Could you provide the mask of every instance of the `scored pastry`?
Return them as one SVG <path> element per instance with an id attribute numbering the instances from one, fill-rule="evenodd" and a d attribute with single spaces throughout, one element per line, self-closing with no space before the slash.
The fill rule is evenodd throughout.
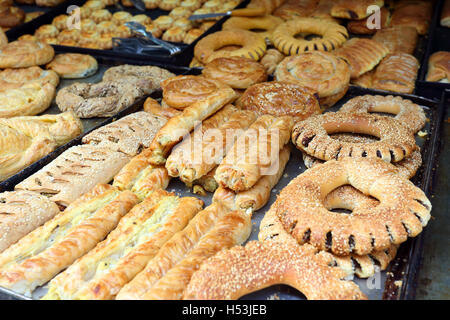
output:
<path id="1" fill-rule="evenodd" d="M 331 14 L 333 17 L 347 19 L 360 20 L 368 17 L 370 13 L 367 9 L 370 5 L 375 5 L 381 8 L 385 5 L 383 0 L 347 0 L 345 1 L 339 1 L 333 6 L 331 10 Z"/>
<path id="2" fill-rule="evenodd" d="M 279 24 L 283 23 L 283 19 L 270 15 L 262 17 L 231 17 L 223 24 L 222 29 L 224 30 L 237 29 L 241 29 L 255 32 L 263 36 L 265 40 L 269 43 L 273 42 L 272 34 L 275 29 Z"/>
<path id="3" fill-rule="evenodd" d="M 71 265 L 75 260 L 94 248 L 96 244 L 104 239 L 109 232 L 115 228 L 119 221 L 138 201 L 136 196 L 129 191 L 121 192 L 109 185 L 97 185 L 94 189 L 77 199 L 73 204 L 40 227 L 30 233 L 0 254 L 0 285 L 16 292 L 30 296 L 37 287 L 46 283 L 61 271 Z"/>
<path id="4" fill-rule="evenodd" d="M 433 81 L 450 82 L 450 52 L 444 51 L 440 51 L 432 54 L 429 59 L 428 64 L 428 72 L 426 76 L 426 81 Z"/>
<path id="5" fill-rule="evenodd" d="M 162 40 L 166 41 L 175 42 L 182 42 L 186 34 L 185 30 L 178 26 L 172 26 L 172 27 L 168 29 L 164 32 L 162 36 Z"/>
<path id="6" fill-rule="evenodd" d="M 21 40 L 11 42 L 0 48 L 0 68 L 4 69 L 7 68 L 22 68 L 45 64 L 51 61 L 54 56 L 54 49 L 50 45 L 40 42 Z"/>
<path id="7" fill-rule="evenodd" d="M 317 51 L 303 53 L 297 56 L 286 57 L 277 67 L 275 73 L 275 77 L 277 81 L 282 81 L 293 82 L 305 87 L 309 87 L 317 92 L 319 96 L 320 105 L 325 108 L 333 105 L 345 95 L 348 89 L 350 80 L 350 70 L 346 62 L 330 53 Z"/>
<path id="8" fill-rule="evenodd" d="M 89 55 L 80 54 L 72 53 L 67 53 L 65 54 L 60 54 L 56 55 L 54 59 L 50 63 L 46 65 L 46 68 L 55 71 L 61 78 L 66 79 L 74 79 L 83 78 L 91 76 L 96 73 L 98 69 L 98 65 L 97 60 L 93 57 Z"/>
<path id="9" fill-rule="evenodd" d="M 116 229 L 111 232 L 105 240 L 101 242 L 92 250 L 78 260 L 65 271 L 53 279 L 50 283 L 48 293 L 42 298 L 46 300 L 106 300 L 113 299 L 123 286 L 134 278 L 158 252 L 161 247 L 176 233 L 182 230 L 189 222 L 202 208 L 203 204 L 201 200 L 190 197 L 179 198 L 174 194 L 161 190 L 154 193 L 132 209 L 120 221 Z"/>
<path id="10" fill-rule="evenodd" d="M 414 27 L 408 26 L 397 26 L 395 27 L 385 28 L 377 31 L 375 35 L 371 39 L 382 44 L 389 49 L 389 53 L 395 53 L 400 52 L 409 54 L 413 54 L 415 50 L 418 40 L 418 35 L 417 31 Z"/>
<path id="11" fill-rule="evenodd" d="M 49 83 L 55 87 L 59 85 L 59 77 L 54 71 L 48 70 L 44 70 L 36 66 L 27 68 L 11 69 L 6 69 L 0 72 L 0 91 L 2 91 L 19 88 L 26 84 L 33 83 L 37 83 L 41 86 L 44 86 L 45 84 Z"/>

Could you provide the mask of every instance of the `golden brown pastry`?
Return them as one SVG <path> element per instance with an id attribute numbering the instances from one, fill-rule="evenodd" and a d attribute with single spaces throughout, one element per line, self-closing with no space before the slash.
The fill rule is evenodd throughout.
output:
<path id="1" fill-rule="evenodd" d="M 444 4 L 444 6 L 442 10 L 440 21 L 441 26 L 450 28 L 450 1 L 446 0 Z"/>
<path id="2" fill-rule="evenodd" d="M 85 254 L 106 236 L 111 230 L 115 228 L 121 218 L 139 201 L 130 191 L 121 192 L 109 185 L 97 185 L 94 189 L 82 196 L 63 212 L 57 215 L 42 226 L 36 229 L 0 254 L 0 285 L 22 294 L 30 295 L 39 286 L 44 284 L 70 265 L 78 258 Z"/>
<path id="3" fill-rule="evenodd" d="M 197 28 L 193 28 L 187 32 L 183 40 L 184 43 L 189 44 L 193 43 L 197 38 L 201 36 L 204 32 L 203 30 Z"/>
<path id="4" fill-rule="evenodd" d="M 37 39 L 41 40 L 58 37 L 59 31 L 54 25 L 48 24 L 47 25 L 43 25 L 38 28 L 35 32 L 34 34 Z"/>
<path id="5" fill-rule="evenodd" d="M 37 6 L 52 7 L 56 6 L 64 1 L 65 0 L 37 0 L 35 1 Z"/>
<path id="6" fill-rule="evenodd" d="M 130 20 L 132 17 L 131 13 L 123 11 L 118 11 L 113 14 L 112 17 L 111 21 L 112 21 L 118 25 L 122 25 L 126 22 Z"/>
<path id="7" fill-rule="evenodd" d="M 312 11 L 311 17 L 323 19 L 327 19 L 338 23 L 338 19 L 332 17 L 331 12 L 332 7 L 336 4 L 336 0 L 319 0 L 319 2 L 317 6 L 313 12 Z"/>
<path id="8" fill-rule="evenodd" d="M 56 55 L 54 59 L 50 63 L 46 65 L 46 68 L 55 71 L 61 78 L 66 79 L 76 79 L 83 78 L 91 76 L 96 73 L 98 69 L 98 65 L 97 60 L 93 57 L 89 55 L 70 53 L 65 54 L 60 54 Z"/>
<path id="9" fill-rule="evenodd" d="M 51 61 L 54 56 L 54 50 L 50 45 L 39 42 L 36 42 L 19 40 L 17 41 L 11 42 L 1 48 L 0 49 L 0 68 L 4 69 L 7 68 L 22 68 L 45 64 Z"/>
<path id="10" fill-rule="evenodd" d="M 176 20 L 175 20 L 172 27 L 178 27 L 185 31 L 185 32 L 189 31 L 192 27 L 192 22 L 187 18 L 180 18 Z M 183 40 L 183 42 L 186 35 L 185 33 Z"/>
<path id="11" fill-rule="evenodd" d="M 164 10 L 169 11 L 179 6 L 181 2 L 181 0 L 162 0 L 164 1 L 160 1 L 159 6 L 160 9 Z"/>
<path id="12" fill-rule="evenodd" d="M 8 39 L 3 30 L 0 27 L 0 48 L 1 48 L 7 44 L 8 43 Z"/>
<path id="13" fill-rule="evenodd" d="M 37 18 L 45 13 L 46 12 L 40 11 L 33 11 L 35 12 L 30 12 L 26 13 L 24 21 L 24 23 L 27 23 Z"/>
<path id="14" fill-rule="evenodd" d="M 276 49 L 268 49 L 263 57 L 261 58 L 260 62 L 265 68 L 268 75 L 272 75 L 274 72 L 277 66 L 285 57 L 281 52 Z"/>
<path id="15" fill-rule="evenodd" d="M 427 34 L 430 22 L 432 16 L 433 6 L 433 1 L 415 0 L 401 0 L 396 3 L 394 11 L 392 17 L 391 26 L 411 26 L 416 28 L 419 35 L 423 35 Z"/>
<path id="16" fill-rule="evenodd" d="M 443 51 L 439 51 L 432 54 L 429 59 L 428 64 L 428 72 L 426 77 L 426 81 L 433 81 L 450 82 L 450 52 Z"/>
<path id="17" fill-rule="evenodd" d="M 103 1 L 99 0 L 89 0 L 82 6 L 88 8 L 89 8 L 91 12 L 93 12 L 99 10 L 104 9 L 106 5 Z"/>
<path id="18" fill-rule="evenodd" d="M 181 111 L 174 108 L 170 107 L 166 104 L 163 105 L 154 99 L 150 97 L 146 99 L 146 100 L 143 107 L 144 111 L 145 111 L 154 115 L 157 116 L 165 118 L 171 118 L 181 113 Z"/>
<path id="19" fill-rule="evenodd" d="M 64 14 L 63 14 L 55 17 L 52 21 L 52 25 L 54 25 L 59 31 L 66 30 L 68 27 L 68 20 L 69 16 Z"/>
<path id="20" fill-rule="evenodd" d="M 339 1 L 333 6 L 331 10 L 331 14 L 333 17 L 340 18 L 356 20 L 360 20 L 365 18 L 369 16 L 367 9 L 370 5 L 375 5 L 379 7 L 384 7 L 384 0 L 346 0 L 344 1 Z"/>
<path id="21" fill-rule="evenodd" d="M 162 1 L 160 0 L 143 0 L 143 1 L 145 5 L 146 9 L 153 9 L 158 8 L 159 4 Z"/>
<path id="22" fill-rule="evenodd" d="M 182 42 L 186 34 L 186 32 L 180 27 L 176 26 L 172 26 L 172 27 L 168 29 L 164 32 L 162 36 L 162 40 L 173 42 Z"/>
<path id="23" fill-rule="evenodd" d="M 374 28 L 369 28 L 369 23 L 374 23 L 373 21 L 369 21 L 369 17 L 362 20 L 351 21 L 347 24 L 347 28 L 349 32 L 356 34 L 375 34 L 379 30 L 389 27 L 391 17 L 390 16 L 390 12 L 386 7 L 382 7 L 380 11 L 380 27 L 378 30 L 378 26 L 374 26 Z"/>
<path id="24" fill-rule="evenodd" d="M 395 53 L 399 52 L 403 53 L 414 54 L 418 39 L 418 35 L 417 31 L 414 27 L 408 26 L 397 26 L 395 27 L 385 28 L 377 31 L 375 35 L 371 39 L 382 44 L 389 49 L 389 53 Z"/>
<path id="25" fill-rule="evenodd" d="M 317 6 L 319 0 L 287 0 L 280 6 L 274 11 L 273 15 L 281 18 L 284 20 L 298 19 L 297 18 L 310 16 Z"/>
<path id="26" fill-rule="evenodd" d="M 70 30 L 62 30 L 59 34 L 57 39 L 59 44 L 73 42 L 71 43 L 77 44 L 81 36 L 81 34 L 80 30 L 74 29 Z"/>
<path id="27" fill-rule="evenodd" d="M 112 18 L 112 14 L 106 9 L 101 9 L 103 10 L 98 10 L 94 11 L 90 17 L 95 23 L 99 23 L 105 21 L 110 21 Z"/>
<path id="28" fill-rule="evenodd" d="M 182 6 L 174 8 L 169 14 L 169 16 L 175 19 L 184 18 L 188 18 L 191 14 L 193 10 L 191 10 L 188 8 L 183 6 L 184 0 L 182 4 Z M 197 1 L 196 3 L 198 3 Z"/>
<path id="29" fill-rule="evenodd" d="M 59 85 L 59 77 L 54 71 L 41 69 L 40 67 L 34 66 L 34 67 L 15 69 L 6 69 L 0 72 L 0 91 L 4 91 L 12 89 L 16 89 L 30 83 L 37 83 L 42 86 L 49 83 L 55 87 Z"/>
<path id="30" fill-rule="evenodd" d="M 25 18 L 25 12 L 20 8 L 15 6 L 11 6 L 9 7 L 0 7 L 0 27 L 3 28 L 12 28 L 17 26 L 23 23 Z"/>
<path id="31" fill-rule="evenodd" d="M 269 15 L 262 17 L 232 17 L 225 22 L 222 27 L 223 30 L 236 29 L 240 29 L 252 31 L 257 33 L 263 36 L 269 43 L 273 43 L 272 34 L 276 27 L 284 21 L 282 19 L 274 16 Z"/>
<path id="32" fill-rule="evenodd" d="M 163 15 L 161 16 L 160 16 L 154 20 L 153 19 L 153 23 L 161 30 L 164 31 L 170 28 L 172 25 L 174 21 L 174 20 L 172 17 Z"/>

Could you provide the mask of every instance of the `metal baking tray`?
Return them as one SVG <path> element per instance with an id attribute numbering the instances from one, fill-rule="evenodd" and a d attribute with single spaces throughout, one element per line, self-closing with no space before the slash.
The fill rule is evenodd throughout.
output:
<path id="1" fill-rule="evenodd" d="M 81 139 L 90 132 L 127 115 L 141 109 L 146 98 L 141 98 L 131 106 L 123 110 L 112 117 L 81 119 L 83 126 L 83 133 L 79 136 L 64 145 L 57 148 L 46 156 L 7 179 L 0 183 L 0 192 L 13 190 L 15 185 L 19 182 L 25 179 L 39 170 L 69 148 L 73 146 L 81 143 Z M 99 69 L 97 73 L 90 77 L 82 79 L 62 79 L 58 86 L 57 90 L 77 82 L 96 83 L 101 81 L 104 72 L 109 68 L 118 65 L 126 64 L 143 65 L 152 65 L 166 69 L 178 75 L 187 73 L 190 70 L 186 68 L 142 61 L 138 62 L 125 59 L 104 57 L 100 56 L 95 56 L 99 64 Z M 54 100 L 50 107 L 41 114 L 57 114 L 61 113 Z M 162 93 L 156 91 L 152 96 L 157 97 Z"/>
<path id="2" fill-rule="evenodd" d="M 368 280 L 355 278 L 355 282 L 359 285 L 361 289 L 370 299 L 377 300 L 385 299 L 389 300 L 406 299 L 414 298 L 416 285 L 415 281 L 418 271 L 422 252 L 423 236 L 421 235 L 416 238 L 409 240 L 401 245 L 396 258 L 390 265 L 387 271 L 378 273 L 375 277 Z M 413 181 L 418 186 L 430 197 L 430 188 L 437 159 L 436 154 L 440 136 L 440 130 L 444 112 L 444 98 L 439 102 L 411 95 L 397 95 L 410 99 L 423 107 L 429 120 L 423 130 L 429 134 L 424 138 L 417 138 L 417 142 L 422 151 L 423 164 Z M 294 148 L 287 166 L 285 172 L 277 186 L 273 190 L 269 203 L 263 208 L 253 214 L 252 223 L 252 232 L 248 241 L 257 240 L 259 225 L 265 213 L 276 199 L 277 194 L 294 178 L 306 170 L 299 150 Z M 294 300 L 306 299 L 301 293 L 287 286 L 276 285 L 243 297 L 243 299 L 251 299 L 264 300 L 271 299 Z M 330 111 L 337 111 L 345 102 L 354 97 L 367 94 L 375 94 L 388 95 L 392 93 L 374 91 L 357 87 L 351 87 L 345 97 L 334 106 Z M 192 196 L 191 191 L 179 179 L 173 179 L 166 190 L 176 193 L 181 196 Z M 0 287 L 0 299 L 31 299 Z M 44 295 L 46 291 L 45 285 L 34 292 L 33 299 L 38 299 Z M 212 194 L 203 197 L 197 196 L 205 202 L 205 206 L 211 204 Z M 197 73 L 193 69 L 190 73 Z"/>

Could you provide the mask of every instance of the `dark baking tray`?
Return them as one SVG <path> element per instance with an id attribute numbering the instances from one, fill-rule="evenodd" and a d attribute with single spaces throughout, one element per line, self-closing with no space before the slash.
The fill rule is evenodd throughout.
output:
<path id="1" fill-rule="evenodd" d="M 368 291 L 367 280 L 355 278 L 355 281 L 370 298 L 377 300 L 384 299 L 391 300 L 410 299 L 415 297 L 416 279 L 419 269 L 423 246 L 423 236 L 421 235 L 402 244 L 395 259 L 390 265 L 388 270 L 378 274 L 381 287 Z M 417 142 L 422 149 L 423 164 L 413 181 L 418 186 L 430 197 L 430 188 L 437 159 L 437 147 L 439 143 L 441 126 L 444 108 L 444 98 L 439 102 L 411 95 L 397 95 L 410 99 L 423 107 L 429 120 L 424 129 L 429 134 L 424 138 L 417 138 Z M 290 180 L 305 170 L 300 151 L 294 148 L 282 178 L 274 189 L 268 204 L 260 210 L 254 213 L 252 220 L 252 231 L 249 240 L 257 240 L 257 235 L 259 231 L 259 225 L 265 213 L 271 206 L 280 190 L 286 186 Z M 274 299 L 292 300 L 305 299 L 302 294 L 287 286 L 277 285 L 246 296 L 242 299 L 255 299 L 259 300 Z M 356 96 L 371 94 L 389 95 L 393 93 L 375 91 L 352 86 L 346 95 L 331 111 L 337 111 L 343 103 Z M 171 192 L 175 192 L 181 196 L 193 196 L 190 191 L 179 179 L 173 179 L 167 190 Z M 0 289 L 0 298 L 15 299 L 31 299 L 21 295 Z M 205 202 L 205 206 L 211 204 L 211 194 L 200 198 Z M 199 70 L 191 70 L 190 73 L 197 74 Z M 35 294 L 35 299 L 40 296 L 43 292 Z M 378 278 L 374 277 L 375 284 Z M 398 286 L 399 282 L 403 285 Z"/>
<path id="2" fill-rule="evenodd" d="M 80 144 L 82 138 L 90 132 L 96 129 L 141 109 L 146 98 L 142 98 L 137 101 L 131 106 L 123 110 L 112 117 L 98 118 L 82 119 L 84 129 L 82 134 L 64 145 L 57 148 L 46 156 L 22 170 L 6 180 L 0 183 L 0 192 L 13 190 L 15 185 L 36 172 L 49 163 L 66 150 L 72 146 Z M 147 62 L 143 61 L 137 62 L 127 59 L 114 58 L 98 56 L 95 56 L 99 64 L 99 71 L 94 75 L 88 78 L 83 79 L 65 80 L 63 78 L 57 90 L 76 82 L 86 82 L 93 83 L 101 81 L 104 72 L 110 67 L 123 64 L 146 65 L 150 65 L 160 67 L 168 70 L 178 75 L 188 73 L 189 69 L 181 67 L 169 65 Z M 57 114 L 61 112 L 53 100 L 51 107 L 41 114 Z M 156 97 L 160 96 L 161 92 L 155 92 L 152 96 Z"/>

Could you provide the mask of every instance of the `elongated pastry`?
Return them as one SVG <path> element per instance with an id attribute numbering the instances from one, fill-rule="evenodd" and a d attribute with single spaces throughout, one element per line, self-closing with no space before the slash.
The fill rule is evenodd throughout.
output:
<path id="1" fill-rule="evenodd" d="M 382 7 L 380 11 L 380 18 L 379 25 L 375 24 L 378 23 L 370 17 L 363 19 L 364 20 L 351 21 L 347 24 L 347 28 L 351 33 L 358 34 L 375 34 L 377 31 L 388 27 L 391 19 L 390 12 L 386 7 Z"/>
<path id="2" fill-rule="evenodd" d="M 428 72 L 426 77 L 426 81 L 435 81 L 450 82 L 450 52 L 444 51 L 436 52 L 430 56 L 428 64 Z"/>
<path id="3" fill-rule="evenodd" d="M 142 111 L 127 116 L 119 120 L 98 129 L 85 136 L 82 140 L 83 143 L 97 146 L 115 151 L 122 152 L 133 157 L 149 146 L 159 129 L 167 122 L 166 118 L 155 116 L 146 112 Z"/>
<path id="4" fill-rule="evenodd" d="M 448 0 L 446 0 L 444 6 L 442 10 L 441 18 L 440 22 L 441 26 L 450 28 L 450 1 Z M 1 44 L 1 39 L 0 42 Z"/>
<path id="5" fill-rule="evenodd" d="M 150 97 L 146 99 L 146 100 L 143 107 L 145 111 L 150 113 L 156 116 L 168 118 L 171 118 L 182 113 L 180 111 L 165 104 L 160 103 L 154 99 Z"/>
<path id="6" fill-rule="evenodd" d="M 372 38 L 372 40 L 382 44 L 388 48 L 390 53 L 395 53 L 400 52 L 409 54 L 413 54 L 415 50 L 417 43 L 418 39 L 418 35 L 417 31 L 414 27 L 408 26 L 395 26 L 378 30 Z"/>
<path id="7" fill-rule="evenodd" d="M 219 186 L 216 180 L 215 179 L 215 174 L 217 167 L 215 167 L 215 168 L 199 179 L 195 180 L 192 184 L 192 193 L 197 194 L 202 196 L 206 196 L 206 192 L 208 192 L 212 193 L 216 191 Z"/>
<path id="8" fill-rule="evenodd" d="M 249 190 L 262 176 L 274 173 L 272 165 L 277 162 L 280 150 L 289 142 L 289 138 L 294 122 L 292 118 L 288 116 L 278 118 L 268 115 L 264 115 L 257 119 L 244 134 L 239 137 L 218 168 L 215 176 L 217 181 L 222 186 L 237 192 Z"/>
<path id="9" fill-rule="evenodd" d="M 415 87 L 415 83 L 420 65 L 418 60 L 412 55 L 404 53 L 397 53 L 395 54 L 390 54 L 383 59 L 375 71 L 371 88 L 409 94 L 413 93 Z"/>
<path id="10" fill-rule="evenodd" d="M 157 165 L 165 163 L 168 154 L 175 144 L 176 144 L 187 134 L 192 131 L 198 122 L 204 120 L 219 110 L 228 103 L 232 102 L 235 97 L 235 93 L 233 89 L 229 87 L 226 87 L 221 90 L 213 93 L 206 98 L 198 101 L 183 110 L 183 113 L 168 120 L 168 121 L 158 132 L 149 148 L 151 155 L 149 159 L 150 163 Z"/>
<path id="11" fill-rule="evenodd" d="M 90 250 L 108 234 L 111 230 L 115 228 L 120 219 L 138 202 L 137 197 L 128 191 L 122 192 L 112 186 L 100 184 L 77 200 L 63 212 L 29 234 L 0 254 L 0 286 L 7 288 L 19 293 L 30 295 L 37 287 L 46 283 L 58 273 L 70 265 L 78 258 Z"/>
<path id="12" fill-rule="evenodd" d="M 334 52 L 335 55 L 347 61 L 350 66 L 351 76 L 352 79 L 357 78 L 363 74 L 373 69 L 389 53 L 389 49 L 380 43 L 369 39 L 359 38 L 352 38 L 344 44 L 344 46 Z"/>
<path id="13" fill-rule="evenodd" d="M 156 281 L 140 296 L 136 299 L 149 300 L 179 300 L 183 297 L 183 292 L 188 284 L 192 275 L 201 265 L 205 260 L 222 250 L 241 244 L 247 240 L 251 230 L 251 215 L 241 211 L 233 211 L 226 214 L 218 220 L 214 227 L 201 238 L 186 255 L 167 269 L 162 269 L 159 264 L 170 263 L 162 260 L 159 254 L 149 263 L 143 272 L 151 274 L 158 274 Z M 161 251 L 165 250 L 164 246 Z"/>
<path id="14" fill-rule="evenodd" d="M 331 10 L 331 14 L 333 17 L 346 19 L 359 20 L 363 19 L 369 16 L 368 7 L 372 5 L 377 5 L 379 8 L 384 6 L 384 0 L 346 0 L 344 1 L 339 1 L 333 6 Z"/>
<path id="15" fill-rule="evenodd" d="M 115 152 L 108 149 L 100 148 L 88 145 L 75 146 L 67 150 L 46 166 L 28 178 L 16 185 L 15 190 L 24 190 L 33 191 L 47 196 L 53 201 L 59 205 L 65 207 L 67 206 L 80 196 L 93 188 L 97 183 L 107 183 L 111 181 L 114 176 L 129 160 L 128 156 L 120 152 Z"/>
<path id="16" fill-rule="evenodd" d="M 425 35 L 428 31 L 429 25 L 431 20 L 433 8 L 433 1 L 421 0 L 401 0 L 395 5 L 395 9 L 392 16 L 391 25 L 394 26 L 410 26 L 415 27 L 419 35 Z"/>
<path id="17" fill-rule="evenodd" d="M 149 260 L 155 256 L 163 244 L 169 240 L 175 233 L 182 230 L 194 215 L 202 209 L 203 201 L 190 197 L 179 198 L 174 194 L 159 190 L 132 209 L 119 223 L 116 229 L 112 231 L 104 241 L 98 244 L 95 248 L 78 260 L 65 271 L 59 275 L 50 282 L 48 294 L 42 299 L 65 299 L 100 300 L 113 299 L 122 287 L 134 278 L 145 267 Z"/>
<path id="18" fill-rule="evenodd" d="M 45 197 L 33 192 L 23 191 L 17 191 L 15 192 L 5 192 L 0 194 L 0 253 L 24 236 L 55 216 L 60 211 L 57 205 Z"/>
<path id="19" fill-rule="evenodd" d="M 232 105 L 228 105 L 211 117 L 202 123 L 201 130 L 197 129 L 186 139 L 174 148 L 166 163 L 166 167 L 170 175 L 174 177 L 178 177 L 187 184 L 191 184 L 205 175 L 221 162 L 223 158 L 232 146 L 236 138 L 244 132 L 256 119 L 256 115 L 248 111 L 241 111 Z"/>

